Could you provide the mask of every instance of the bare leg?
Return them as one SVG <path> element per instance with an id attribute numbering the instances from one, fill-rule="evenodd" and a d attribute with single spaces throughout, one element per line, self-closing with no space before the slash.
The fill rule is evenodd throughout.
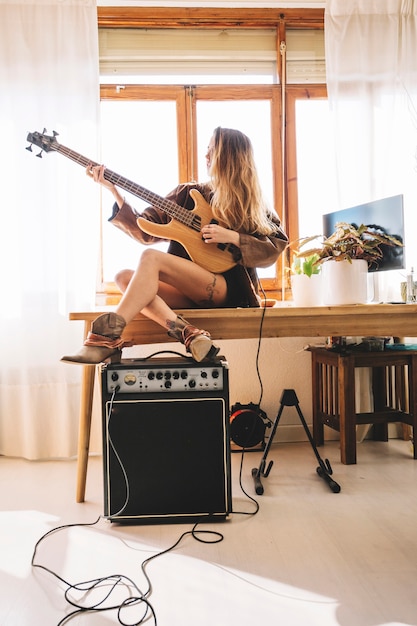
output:
<path id="1" fill-rule="evenodd" d="M 197 304 L 180 292 L 175 287 L 159 281 L 158 295 L 172 308 L 176 309 L 179 308 L 194 308 Z M 117 273 L 115 277 L 115 282 L 120 291 L 124 294 L 134 274 L 134 270 L 128 269 L 124 269 Z M 147 313 L 142 309 L 142 314 L 147 315 Z"/>
<path id="2" fill-rule="evenodd" d="M 190 301 L 196 306 L 202 307 L 206 306 L 211 307 L 221 306 L 225 301 L 227 293 L 227 286 L 223 276 L 213 274 L 192 262 L 157 250 L 150 249 L 143 252 L 136 271 L 132 274 L 126 290 L 115 312 L 124 318 L 128 324 L 140 311 L 164 327 L 170 328 L 170 323 L 175 321 L 177 316 L 169 304 L 158 295 L 160 290 L 164 291 L 161 283 L 173 288 L 172 293 L 177 295 L 179 301 L 181 295 L 184 301 L 178 306 L 187 306 Z M 125 282 L 128 275 L 125 273 Z"/>
<path id="3" fill-rule="evenodd" d="M 132 277 L 134 273 L 134 271 L 129 269 L 125 269 L 118 272 L 115 277 L 115 281 L 116 285 L 120 290 L 123 294 L 125 292 Z"/>
<path id="4" fill-rule="evenodd" d="M 193 306 L 200 307 L 217 307 L 223 305 L 227 296 L 227 286 L 224 277 L 207 271 L 188 260 L 155 250 L 147 250 L 142 255 L 136 271 L 125 270 L 118 275 L 118 283 L 122 289 L 126 290 L 115 312 L 102 314 L 93 322 L 91 331 L 85 340 L 83 348 L 75 355 L 62 357 L 63 361 L 73 363 L 94 364 L 110 359 L 120 361 L 123 344 L 122 334 L 126 325 L 140 312 L 167 329 L 169 335 L 184 344 L 195 360 L 199 362 L 206 358 L 213 358 L 219 350 L 212 342 L 208 332 L 197 328 L 175 313 L 172 307 L 177 308 Z"/>

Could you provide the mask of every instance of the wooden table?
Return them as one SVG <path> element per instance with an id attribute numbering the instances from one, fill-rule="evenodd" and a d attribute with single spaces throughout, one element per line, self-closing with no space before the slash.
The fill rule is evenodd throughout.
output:
<path id="1" fill-rule="evenodd" d="M 252 308 L 244 309 L 196 309 L 177 311 L 198 327 L 208 330 L 215 340 L 258 338 L 263 317 L 262 338 L 287 337 L 367 336 L 384 336 L 417 337 L 417 305 L 389 304 L 376 304 L 327 307 L 295 307 L 285 304 L 265 309 Z M 79 424 L 78 459 L 76 497 L 77 502 L 84 502 L 91 426 L 91 418 L 95 373 L 95 366 L 88 365 L 83 367 Z M 141 315 L 127 325 L 123 336 L 136 344 L 166 343 L 173 340 L 167 336 L 166 330 Z M 84 338 L 87 334 L 95 317 L 107 311 L 100 310 L 91 312 L 71 312 L 69 319 L 84 321 Z"/>

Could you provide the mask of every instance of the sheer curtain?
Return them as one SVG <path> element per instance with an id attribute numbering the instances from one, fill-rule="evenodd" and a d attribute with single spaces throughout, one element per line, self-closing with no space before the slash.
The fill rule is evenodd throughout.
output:
<path id="1" fill-rule="evenodd" d="M 391 195 L 404 194 L 407 266 L 417 268 L 417 247 L 415 239 L 417 227 L 417 106 L 417 3 L 412 0 L 327 0 L 325 12 L 325 43 L 328 95 L 334 125 L 335 149 L 340 209 Z M 403 275 L 392 277 L 390 272 L 379 273 L 378 280 L 387 283 L 380 285 L 386 299 L 397 299 L 399 295 L 399 281 L 405 279 Z"/>
<path id="2" fill-rule="evenodd" d="M 42 131 L 46 126 L 49 136 L 55 130 L 61 143 L 93 159 L 97 158 L 97 138 L 99 101 L 97 12 L 95 0 L 0 0 L 0 124 L 2 143 L 2 221 L 0 229 L 1 279 L 0 335 L 1 347 L 0 370 L 0 454 L 31 459 L 72 456 L 76 454 L 81 367 L 61 364 L 59 360 L 62 355 L 78 348 L 82 337 L 82 326 L 67 319 L 70 310 L 91 309 L 94 299 L 99 235 L 98 192 L 79 166 L 55 152 L 44 153 L 43 158 L 35 158 L 40 149 L 25 151 L 27 132 Z"/>

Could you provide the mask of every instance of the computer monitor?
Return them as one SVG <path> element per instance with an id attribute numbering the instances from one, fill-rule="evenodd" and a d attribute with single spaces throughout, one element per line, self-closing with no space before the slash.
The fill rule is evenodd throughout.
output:
<path id="1" fill-rule="evenodd" d="M 405 240 L 404 233 L 404 219 L 403 194 L 381 199 L 323 215 L 323 233 L 326 238 L 335 232 L 337 222 L 345 222 L 358 227 L 363 224 L 378 231 L 395 237 L 404 244 Z M 381 245 L 383 256 L 376 265 L 369 266 L 369 271 L 383 271 L 401 269 L 405 269 L 405 260 L 404 247 Z"/>

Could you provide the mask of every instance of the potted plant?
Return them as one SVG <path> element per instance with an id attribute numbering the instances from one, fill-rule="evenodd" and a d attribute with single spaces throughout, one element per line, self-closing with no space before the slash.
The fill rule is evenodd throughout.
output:
<path id="1" fill-rule="evenodd" d="M 315 253 L 310 255 L 306 257 L 302 257 L 297 253 L 295 253 L 293 261 L 291 268 L 292 272 L 292 275 L 304 275 L 308 277 L 311 277 L 320 273 L 320 265 L 317 263 L 319 259 L 319 255 Z"/>
<path id="2" fill-rule="evenodd" d="M 303 258 L 309 258 L 316 255 L 313 265 L 322 269 L 322 295 L 324 304 L 357 304 L 367 302 L 367 274 L 369 266 L 378 265 L 384 254 L 384 247 L 403 246 L 402 242 L 396 238 L 370 226 L 362 225 L 358 226 L 340 221 L 336 226 L 336 230 L 330 237 L 322 238 L 320 246 L 297 252 L 297 256 Z M 309 237 L 302 240 L 301 245 L 303 247 L 318 237 Z"/>
<path id="3" fill-rule="evenodd" d="M 291 273 L 291 287 L 294 304 L 297 306 L 316 306 L 322 304 L 321 295 L 320 265 L 318 264 L 319 256 L 317 253 L 309 254 L 305 256 L 301 254 L 301 248 L 304 244 L 304 240 L 298 240 L 296 243 L 302 242 L 293 253 L 293 261 L 290 269 Z M 294 243 L 288 247 L 294 247 Z M 310 237 L 307 241 L 311 241 Z"/>

